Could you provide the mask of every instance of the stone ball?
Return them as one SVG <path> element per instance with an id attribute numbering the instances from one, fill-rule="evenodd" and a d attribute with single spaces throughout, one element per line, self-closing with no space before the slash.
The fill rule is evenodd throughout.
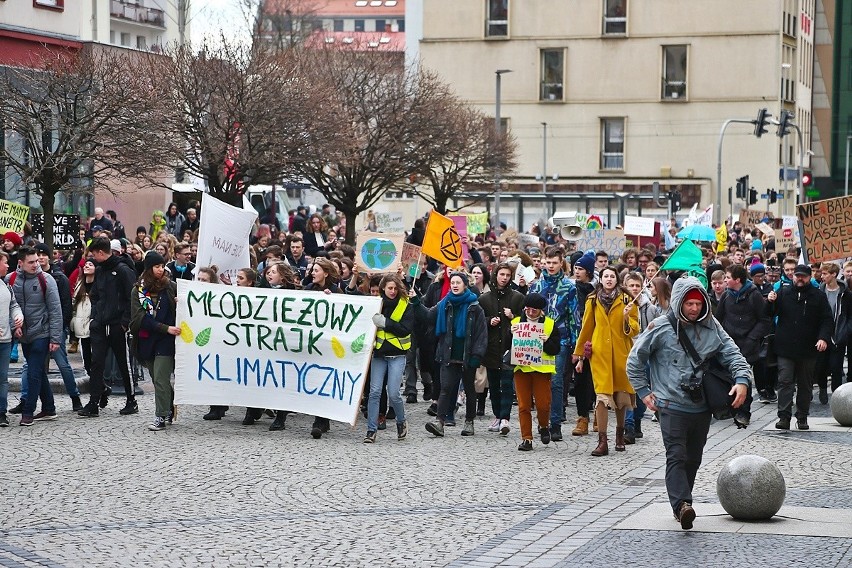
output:
<path id="1" fill-rule="evenodd" d="M 841 426 L 852 427 L 852 383 L 846 382 L 837 389 L 833 391 L 830 402 L 831 413 L 833 417 Z"/>
<path id="2" fill-rule="evenodd" d="M 783 475 L 776 465 L 763 457 L 752 455 L 743 455 L 732 460 L 722 468 L 717 480 L 717 493 L 720 503 L 726 512 L 736 519 L 743 520 L 767 520 L 774 516 L 782 507 L 786 494 L 786 485 Z"/>

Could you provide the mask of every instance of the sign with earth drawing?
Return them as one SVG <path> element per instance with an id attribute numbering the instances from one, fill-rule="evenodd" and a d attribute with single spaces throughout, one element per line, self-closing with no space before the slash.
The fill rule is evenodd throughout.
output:
<path id="1" fill-rule="evenodd" d="M 401 264 L 404 239 L 404 233 L 382 233 L 363 231 L 357 235 L 355 261 L 360 271 L 368 273 L 395 273 Z"/>

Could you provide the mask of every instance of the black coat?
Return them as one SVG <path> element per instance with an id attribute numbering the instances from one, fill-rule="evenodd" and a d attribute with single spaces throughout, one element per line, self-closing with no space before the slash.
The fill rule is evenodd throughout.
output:
<path id="1" fill-rule="evenodd" d="M 776 300 L 771 303 L 771 315 L 777 317 L 776 331 L 774 343 L 775 352 L 780 357 L 799 359 L 816 357 L 818 352 L 815 346 L 818 339 L 830 343 L 834 326 L 831 310 L 825 293 L 807 283 L 802 289 L 792 286 L 784 286 L 778 291 Z"/>
<path id="2" fill-rule="evenodd" d="M 506 341 L 506 335 L 510 334 L 511 318 L 505 316 L 503 308 L 509 308 L 514 317 L 523 316 L 524 295 L 508 287 L 502 290 L 494 288 L 480 297 L 479 302 L 484 312 L 486 323 L 488 327 L 488 345 L 481 364 L 490 369 L 502 369 L 502 356 L 509 347 L 510 343 Z M 500 324 L 494 327 L 489 323 L 493 317 L 500 317 Z"/>
<path id="3" fill-rule="evenodd" d="M 840 288 L 835 309 L 833 314 L 834 326 L 834 331 L 832 336 L 832 340 L 835 345 L 843 345 L 848 342 L 850 335 L 850 328 L 852 325 L 852 319 L 849 314 L 852 313 L 852 292 L 843 282 L 837 281 Z M 825 284 L 820 284 L 820 290 L 825 291 Z"/>
<path id="4" fill-rule="evenodd" d="M 765 336 L 769 334 L 771 327 L 771 319 L 764 298 L 757 287 L 750 285 L 737 298 L 729 291 L 725 292 L 719 302 L 715 316 L 722 325 L 724 329 L 734 341 L 749 364 L 753 365 L 759 361 L 759 352 Z"/>
<path id="5" fill-rule="evenodd" d="M 91 328 L 96 329 L 102 329 L 108 325 L 121 325 L 125 328 L 129 327 L 131 306 L 130 301 L 131 290 L 136 280 L 135 272 L 119 256 L 113 255 L 96 267 L 94 284 L 91 291 L 90 298 L 92 304 L 91 319 Z"/>

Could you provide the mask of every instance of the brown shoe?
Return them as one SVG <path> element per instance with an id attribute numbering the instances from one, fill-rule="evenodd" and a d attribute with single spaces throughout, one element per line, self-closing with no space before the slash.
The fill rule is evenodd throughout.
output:
<path id="1" fill-rule="evenodd" d="M 578 417 L 576 427 L 572 431 L 572 436 L 577 436 L 588 435 L 589 431 L 589 419 L 586 417 Z"/>
<path id="2" fill-rule="evenodd" d="M 683 501 L 680 506 L 676 518 L 680 523 L 683 530 L 688 530 L 693 528 L 693 523 L 696 517 L 696 514 L 690 503 Z"/>
<path id="3" fill-rule="evenodd" d="M 615 440 L 615 451 L 626 451 L 624 433 L 624 428 L 616 427 Z"/>
<path id="4" fill-rule="evenodd" d="M 598 457 L 608 455 L 608 445 L 607 434 L 604 432 L 599 432 L 599 438 L 598 445 L 591 453 L 592 456 Z"/>

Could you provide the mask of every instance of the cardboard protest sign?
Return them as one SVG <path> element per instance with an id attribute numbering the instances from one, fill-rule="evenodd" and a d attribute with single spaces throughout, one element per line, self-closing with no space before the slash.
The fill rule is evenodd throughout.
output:
<path id="1" fill-rule="evenodd" d="M 531 266 L 525 266 L 518 261 L 513 278 L 514 285 L 519 286 L 527 286 L 535 280 L 536 276 L 535 268 Z M 522 285 L 521 281 L 522 277 L 524 282 Z"/>
<path id="2" fill-rule="evenodd" d="M 772 219 L 773 217 L 772 212 L 757 210 L 747 209 L 749 210 L 744 209 L 739 212 L 739 220 L 741 224 L 749 226 L 754 226 L 765 219 Z"/>
<path id="3" fill-rule="evenodd" d="M 379 231 L 387 233 L 402 233 L 405 231 L 405 227 L 403 219 L 403 214 L 400 212 L 375 212 L 376 226 Z"/>
<path id="4" fill-rule="evenodd" d="M 467 214 L 467 229 L 470 234 L 476 235 L 485 234 L 488 228 L 488 214 L 484 212 L 485 213 Z"/>
<path id="5" fill-rule="evenodd" d="M 24 226 L 27 221 L 29 214 L 29 207 L 21 204 L 4 200 L 0 200 L 0 232 L 4 233 L 11 231 L 15 232 L 19 234 L 23 234 Z"/>
<path id="6" fill-rule="evenodd" d="M 540 322 L 518 322 L 516 331 L 512 333 L 512 340 L 510 350 L 510 364 L 528 366 L 541 365 L 543 352 L 543 342 L 540 335 L 544 333 L 544 325 Z"/>
<path id="7" fill-rule="evenodd" d="M 623 231 L 625 235 L 633 235 L 643 237 L 653 237 L 655 232 L 655 226 L 656 222 L 653 218 L 649 218 L 630 216 L 625 216 L 625 222 L 623 226 Z"/>
<path id="8" fill-rule="evenodd" d="M 238 270 L 250 266 L 249 239 L 257 214 L 253 207 L 249 211 L 229 205 L 210 195 L 206 195 L 203 202 L 199 230 L 197 258 L 197 267 L 216 265 L 220 273 L 228 276 L 235 284 Z"/>
<path id="9" fill-rule="evenodd" d="M 796 247 L 793 229 L 790 228 L 774 229 L 775 247 L 776 252 L 785 252 L 791 247 Z"/>
<path id="10" fill-rule="evenodd" d="M 412 278 L 417 279 L 420 275 L 420 269 L 419 264 L 421 256 L 421 247 L 410 243 L 404 242 L 402 250 L 401 261 L 404 273 Z"/>
<path id="11" fill-rule="evenodd" d="M 457 268 L 462 265 L 462 250 L 461 239 L 452 220 L 433 210 L 430 214 L 422 247 L 422 253 L 452 268 Z"/>
<path id="12" fill-rule="evenodd" d="M 379 233 L 367 231 L 361 231 L 356 238 L 356 251 L 355 260 L 359 270 L 369 273 L 391 273 L 397 271 L 401 262 L 405 236 L 401 233 Z"/>
<path id="13" fill-rule="evenodd" d="M 381 299 L 377 297 L 302 291 L 250 288 L 232 288 L 180 279 L 178 283 L 177 321 L 182 333 L 176 340 L 175 404 L 243 406 L 287 410 L 355 424 L 376 332 L 371 317 L 380 311 Z"/>
<path id="14" fill-rule="evenodd" d="M 775 229 L 763 222 L 759 222 L 754 226 L 764 235 L 768 237 L 775 235 Z"/>
<path id="15" fill-rule="evenodd" d="M 466 259 L 470 258 L 468 244 L 467 245 L 468 236 L 467 217 L 462 215 L 452 215 L 447 217 L 452 220 L 457 231 L 461 239 L 462 253 L 462 258 Z"/>
<path id="16" fill-rule="evenodd" d="M 518 243 L 518 247 L 522 250 L 527 251 L 531 247 L 538 247 L 539 243 L 539 236 L 533 235 L 526 233 L 519 233 L 517 236 Z"/>
<path id="17" fill-rule="evenodd" d="M 841 197 L 802 204 L 797 206 L 797 213 L 802 225 L 803 232 L 800 236 L 803 248 L 808 262 L 813 263 L 846 258 L 852 256 L 852 197 Z"/>
<path id="18" fill-rule="evenodd" d="M 801 241 L 799 231 L 799 225 L 798 218 L 799 217 L 795 216 L 786 215 L 782 217 L 782 221 L 781 228 L 787 229 L 788 228 L 792 229 L 794 240 L 797 247 L 801 246 Z"/>
<path id="19" fill-rule="evenodd" d="M 53 240 L 52 247 L 55 249 L 70 249 L 79 238 L 79 215 L 67 215 L 57 214 L 53 216 Z M 33 214 L 31 223 L 34 235 L 41 241 L 44 242 L 44 214 Z"/>
<path id="20" fill-rule="evenodd" d="M 584 230 L 582 236 L 576 243 L 576 250 L 583 251 L 593 250 L 597 251 L 604 250 L 611 256 L 620 256 L 626 248 L 626 241 L 624 232 L 620 230 Z"/>

